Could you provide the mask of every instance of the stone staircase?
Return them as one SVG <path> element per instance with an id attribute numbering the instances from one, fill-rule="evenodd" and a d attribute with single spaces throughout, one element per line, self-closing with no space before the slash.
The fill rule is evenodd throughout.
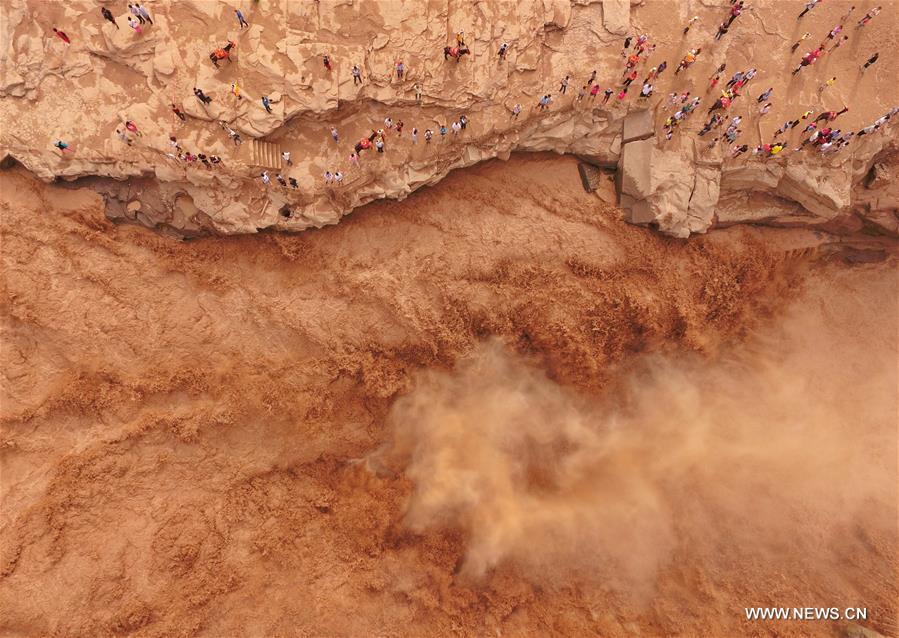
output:
<path id="1" fill-rule="evenodd" d="M 250 164 L 256 166 L 272 169 L 280 170 L 282 167 L 281 149 L 280 145 L 255 139 L 249 141 L 250 157 Z"/>

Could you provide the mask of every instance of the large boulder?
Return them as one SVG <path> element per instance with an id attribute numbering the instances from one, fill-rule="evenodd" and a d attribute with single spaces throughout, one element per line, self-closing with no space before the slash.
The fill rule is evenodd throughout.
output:
<path id="1" fill-rule="evenodd" d="M 622 142 L 626 143 L 638 140 L 646 139 L 654 135 L 654 128 L 651 111 L 645 109 L 630 112 L 623 118 L 623 127 Z"/>
<path id="2" fill-rule="evenodd" d="M 602 0 L 603 27 L 612 34 L 623 36 L 627 35 L 630 28 L 630 0 Z"/>

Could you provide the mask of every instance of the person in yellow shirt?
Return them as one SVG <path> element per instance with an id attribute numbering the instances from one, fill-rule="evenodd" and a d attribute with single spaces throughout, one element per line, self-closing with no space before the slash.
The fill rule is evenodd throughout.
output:
<path id="1" fill-rule="evenodd" d="M 231 87 L 233 95 L 239 99 L 242 99 L 240 86 L 235 82 L 236 83 L 232 83 Z"/>

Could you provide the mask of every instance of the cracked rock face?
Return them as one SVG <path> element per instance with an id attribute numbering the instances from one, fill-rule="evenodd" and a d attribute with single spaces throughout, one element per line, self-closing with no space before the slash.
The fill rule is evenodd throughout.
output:
<path id="1" fill-rule="evenodd" d="M 11 0 L 2 6 L 3 52 L 0 77 L 0 118 L 15 125 L 0 129 L 0 150 L 42 179 L 85 180 L 107 196 L 109 216 L 189 235 L 250 233 L 269 228 L 293 231 L 334 223 L 360 205 L 382 198 L 401 199 L 417 188 L 437 182 L 454 169 L 521 151 L 571 152 L 599 165 L 619 168 L 620 199 L 628 219 L 682 237 L 720 225 L 747 222 L 821 225 L 839 230 L 870 226 L 896 233 L 895 153 L 895 124 L 854 142 L 842 153 L 822 158 L 817 152 L 786 154 L 775 161 L 732 160 L 725 144 L 712 149 L 695 132 L 713 95 L 706 92 L 709 74 L 724 60 L 730 71 L 757 66 L 759 73 L 727 115 L 744 115 L 742 144 L 773 140 L 773 129 L 797 111 L 852 107 L 838 122 L 850 131 L 869 124 L 895 103 L 895 63 L 888 59 L 861 77 L 849 45 L 830 55 L 826 71 L 813 68 L 792 79 L 785 72 L 796 20 L 792 4 L 760 0 L 738 19 L 727 36 L 718 43 L 711 38 L 729 3 L 646 3 L 629 0 L 539 0 L 517 3 L 379 2 L 247 3 L 242 8 L 251 26 L 240 30 L 232 5 L 206 0 L 146 4 L 155 20 L 138 35 L 128 26 L 126 13 L 115 13 L 118 29 L 102 17 L 96 4 L 82 0 L 51 5 L 37 0 Z M 623 37 L 644 32 L 655 47 L 626 99 L 602 102 L 602 89 L 620 87 Z M 704 103 L 669 143 L 657 132 L 671 110 L 666 95 L 689 91 Z M 884 14 L 854 37 L 860 51 L 890 34 L 897 17 Z M 364 150 L 358 166 L 349 160 L 355 143 L 384 127 L 386 153 Z M 648 101 L 636 98 L 643 75 L 664 60 L 669 65 Z M 176 159 L 172 136 L 185 152 L 221 156 L 223 163 L 211 169 Z M 754 95 L 773 85 L 775 110 L 761 120 Z M 675 77 L 673 71 L 687 47 L 704 49 L 695 66 Z M 457 61 L 442 54 L 460 30 L 471 53 Z M 815 10 L 816 27 L 845 11 L 839 1 Z M 599 96 L 576 99 L 595 68 L 601 89 Z M 231 58 L 213 66 L 208 54 L 232 40 Z M 838 84 L 822 94 L 816 91 L 823 73 L 839 76 Z M 345 175 L 341 187 L 324 184 L 325 170 Z M 125 142 L 118 133 L 127 119 L 139 128 Z M 457 134 L 449 126 L 464 113 L 470 123 Z M 682 27 L 693 14 L 701 17 L 685 37 Z M 387 118 L 405 124 L 401 135 L 384 124 Z M 296 179 L 297 188 L 281 187 L 275 176 Z M 59 154 L 52 143 L 65 140 L 73 152 Z M 68 33 L 70 46 L 51 33 L 54 26 Z M 543 111 L 536 102 L 548 93 L 554 101 Z M 207 104 L 194 97 L 194 86 L 213 99 Z M 510 45 L 504 61 L 495 54 L 503 41 Z M 402 79 L 393 71 L 398 60 L 406 66 Z M 565 95 L 558 92 L 563 77 L 571 76 Z M 361 70 L 361 85 L 352 78 L 354 64 Z M 241 135 L 240 146 L 229 138 L 228 129 Z M 283 151 L 291 152 L 291 166 L 280 160 Z M 183 121 L 172 112 L 173 103 L 186 115 Z M 265 170 L 271 179 L 266 187 L 259 176 Z"/>

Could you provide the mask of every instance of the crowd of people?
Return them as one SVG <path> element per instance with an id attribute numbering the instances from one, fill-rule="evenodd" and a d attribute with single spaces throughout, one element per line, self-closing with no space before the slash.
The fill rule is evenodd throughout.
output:
<path id="1" fill-rule="evenodd" d="M 757 108 L 746 105 L 742 115 L 729 116 L 759 73 L 756 68 L 735 71 L 723 87 L 718 87 L 728 66 L 725 60 L 709 78 L 706 96 L 691 95 L 690 91 L 669 93 L 667 104 L 676 108 L 664 121 L 662 128 L 665 140 L 671 140 L 678 128 L 688 121 L 704 98 L 712 101 L 707 111 L 709 118 L 697 132 L 700 137 L 711 135 L 710 149 L 719 144 L 728 144 L 732 159 L 748 152 L 751 145 L 739 141 L 745 130 L 740 127 L 746 117 L 764 118 L 772 108 L 773 87 L 763 91 L 756 97 Z M 823 110 L 813 120 L 811 109 L 785 122 L 775 133 L 771 142 L 755 145 L 754 155 L 771 158 L 791 148 L 786 137 L 789 131 L 803 129 L 792 150 L 799 152 L 812 148 L 824 153 L 835 153 L 848 146 L 852 138 L 870 134 L 884 127 L 898 111 L 894 108 L 856 133 L 833 127 L 834 120 L 849 108 L 837 111 Z M 592 108 L 601 92 L 601 105 L 606 105 L 614 94 L 620 103 L 625 100 L 632 86 L 640 86 L 638 99 L 646 101 L 653 96 L 656 85 L 669 66 L 666 59 L 642 72 L 657 49 L 646 34 L 625 37 L 622 51 L 623 69 L 617 84 L 602 89 L 595 69 L 570 102 L 575 108 L 589 99 Z M 349 155 L 349 164 L 327 169 L 322 176 L 327 187 L 341 187 L 347 171 L 358 171 L 364 151 L 373 149 L 379 154 L 386 153 L 388 135 L 395 136 L 397 143 L 402 139 L 404 122 L 387 116 L 383 125 L 357 141 Z M 813 65 L 825 54 L 831 54 L 850 38 L 844 31 L 854 11 L 853 5 L 839 22 L 826 30 L 819 45 L 801 56 L 793 75 Z M 175 137 L 170 136 L 171 150 L 166 155 L 174 160 L 210 170 L 224 163 L 218 155 L 185 151 Z M 714 35 L 715 41 L 724 38 L 735 23 L 749 8 L 742 0 L 730 0 L 730 6 Z M 445 62 L 452 60 L 457 64 L 472 51 L 462 30 L 443 50 Z M 128 24 L 139 33 L 142 27 L 153 24 L 152 16 L 140 3 L 128 4 Z M 463 134 L 469 122 L 467 115 L 462 114 L 448 125 L 443 123 L 436 126 L 440 142 Z M 702 53 L 703 46 L 688 49 L 674 70 L 674 75 L 687 74 Z M 130 146 L 141 133 L 133 121 L 127 121 L 115 131 L 122 142 Z M 229 56 L 236 43 L 229 40 L 227 44 L 211 53 L 210 58 L 214 65 Z M 405 61 L 397 58 L 390 74 L 404 83 L 409 76 Z M 298 189 L 299 185 L 295 178 L 275 172 L 273 182 L 285 188 Z M 856 33 L 870 23 L 883 9 L 878 6 L 869 10 L 855 25 Z M 553 105 L 552 92 L 543 94 L 533 108 L 537 112 L 548 111 Z M 349 70 L 354 86 L 365 82 L 360 64 L 354 63 Z M 236 147 L 242 143 L 241 135 L 225 122 L 219 122 Z M 497 61 L 501 64 L 507 60 L 511 45 L 503 40 L 496 52 Z M 193 87 L 194 95 L 204 108 L 214 99 L 199 87 Z M 565 97 L 573 80 L 570 73 L 559 80 L 558 94 Z M 325 74 L 334 72 L 334 61 L 330 53 L 323 53 L 321 59 Z M 810 0 L 796 19 L 803 20 L 820 4 L 821 0 Z M 234 9 L 240 31 L 250 28 L 250 23 L 240 9 Z M 105 5 L 100 10 L 103 18 L 119 29 L 115 16 Z M 790 48 L 793 54 L 813 35 L 806 31 Z M 832 76 L 818 87 L 819 99 L 838 79 Z M 258 103 L 269 114 L 273 113 L 271 99 L 263 94 Z M 700 18 L 693 15 L 682 29 L 684 37 L 693 29 Z M 862 73 L 878 61 L 879 53 L 875 51 L 860 68 Z M 187 121 L 187 114 L 173 102 L 171 111 L 182 121 Z M 266 187 L 274 185 L 268 170 L 260 173 L 259 178 Z M 59 140 L 53 145 L 62 153 L 73 152 L 68 143 Z M 238 101 L 244 98 L 240 86 L 234 81 L 230 91 Z M 413 125 L 408 139 L 413 146 L 418 143 L 419 129 Z M 71 38 L 54 26 L 53 33 L 69 46 Z M 335 126 L 328 130 L 335 145 L 340 146 L 340 136 Z M 422 88 L 419 82 L 413 84 L 416 103 L 421 103 Z M 435 132 L 427 127 L 423 132 L 425 144 L 430 145 Z M 512 119 L 517 119 L 523 109 L 519 102 L 510 109 Z M 294 164 L 286 150 L 281 159 L 290 168 Z M 739 104 L 752 100 L 745 97 Z"/>

